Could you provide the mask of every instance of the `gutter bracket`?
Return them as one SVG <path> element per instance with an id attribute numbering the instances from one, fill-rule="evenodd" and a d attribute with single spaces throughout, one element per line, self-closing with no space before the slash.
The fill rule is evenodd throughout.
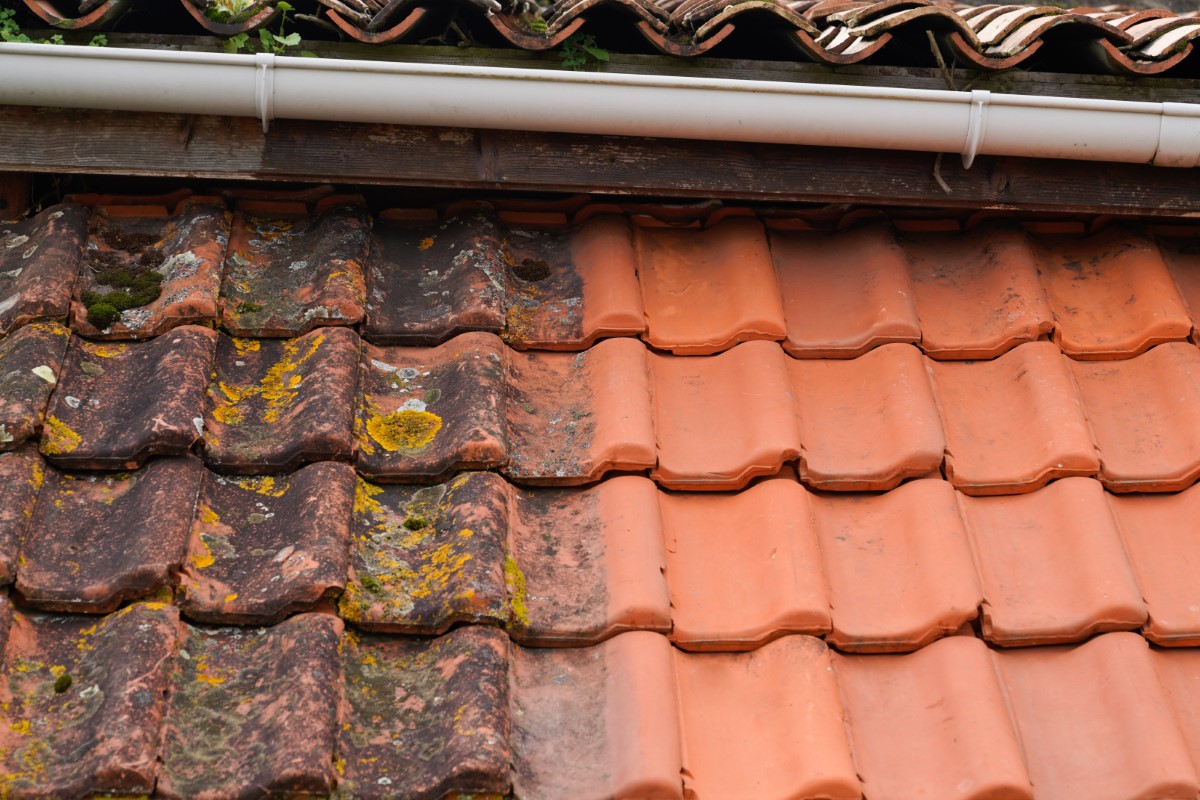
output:
<path id="1" fill-rule="evenodd" d="M 264 135 L 269 131 L 270 123 L 273 117 L 274 81 L 273 73 L 275 58 L 274 54 L 266 53 L 256 53 L 255 58 L 256 69 L 255 76 L 255 103 L 257 116 L 261 119 Z"/>
<path id="2" fill-rule="evenodd" d="M 966 140 L 961 155 L 964 169 L 970 169 L 982 143 L 986 129 L 987 113 L 990 101 L 990 92 L 986 90 L 971 90 L 970 109 Z"/>
<path id="3" fill-rule="evenodd" d="M 1152 163 L 1157 166 L 1192 168 L 1200 165 L 1200 106 L 1191 104 L 1164 102 L 1160 118 L 1159 141 Z"/>

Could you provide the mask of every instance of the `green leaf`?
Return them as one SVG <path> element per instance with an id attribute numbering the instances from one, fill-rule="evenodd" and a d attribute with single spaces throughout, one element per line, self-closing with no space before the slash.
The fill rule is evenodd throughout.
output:
<path id="1" fill-rule="evenodd" d="M 582 49 L 588 53 L 598 61 L 607 62 L 610 58 L 609 52 L 607 50 L 585 43 L 581 45 Z"/>
<path id="2" fill-rule="evenodd" d="M 275 6 L 278 10 L 285 11 L 290 11 L 294 9 L 294 8 L 290 3 L 285 0 L 280 0 Z"/>
<path id="3" fill-rule="evenodd" d="M 230 37 L 224 42 L 224 50 L 228 53 L 236 53 L 245 46 L 249 38 L 249 34 L 245 32 L 241 32 Z"/>
<path id="4" fill-rule="evenodd" d="M 275 40 L 284 46 L 295 46 L 299 44 L 301 40 L 300 33 L 294 32 L 284 36 L 274 36 Z"/>

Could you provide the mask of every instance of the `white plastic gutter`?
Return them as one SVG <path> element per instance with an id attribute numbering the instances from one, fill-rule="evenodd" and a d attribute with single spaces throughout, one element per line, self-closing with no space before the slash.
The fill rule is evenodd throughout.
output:
<path id="1" fill-rule="evenodd" d="M 255 117 L 266 127 L 275 118 L 654 137 L 960 153 L 968 168 L 977 155 L 1027 156 L 1194 167 L 1200 163 L 1200 104 L 1121 101 L 966 92 L 483 67 L 49 45 L 0 43 L 0 104 Z"/>

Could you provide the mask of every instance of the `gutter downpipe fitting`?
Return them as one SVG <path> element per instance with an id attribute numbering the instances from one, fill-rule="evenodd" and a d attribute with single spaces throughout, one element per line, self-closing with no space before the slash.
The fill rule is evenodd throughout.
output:
<path id="1" fill-rule="evenodd" d="M 951 91 L 523 69 L 112 48 L 0 43 L 0 104 L 250 117 L 261 118 L 265 131 L 273 118 L 651 137 L 959 153 L 968 168 L 977 155 L 1017 156 L 1196 167 L 1200 162 L 1200 104 L 1102 100 Z"/>

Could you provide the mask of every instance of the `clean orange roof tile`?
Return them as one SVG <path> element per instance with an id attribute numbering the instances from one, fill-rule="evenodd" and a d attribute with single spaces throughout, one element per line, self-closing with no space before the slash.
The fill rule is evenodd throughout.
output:
<path id="1" fill-rule="evenodd" d="M 1022 345 L 992 361 L 958 363 L 929 362 L 947 440 L 945 473 L 956 487 L 969 494 L 993 494 L 1032 491 L 1053 478 L 1075 475 L 1094 475 L 1100 466 L 1067 359 L 1052 342 L 1036 342 Z"/>
<path id="2" fill-rule="evenodd" d="M 1003 645 L 1022 645 L 1077 641 L 1097 632 L 1140 628 L 1146 618 L 1146 611 L 1101 484 L 1088 478 L 1065 478 L 1030 494 L 1005 497 L 960 497 L 983 588 L 982 633 L 988 641 Z"/>
<path id="3" fill-rule="evenodd" d="M 914 307 L 912 288 L 904 253 L 896 241 L 894 232 L 886 225 L 876 224 L 835 233 L 771 231 L 771 250 L 778 276 L 787 327 L 784 348 L 792 355 L 805 358 L 843 358 L 857 356 L 881 344 L 892 342 L 920 342 L 921 332 Z"/>
<path id="4" fill-rule="evenodd" d="M 1111 633 L 1072 648 L 1030 648 L 1003 652 L 995 657 L 1038 800 L 1117 800 L 1194 797 L 1200 790 L 1200 784 L 1173 713 L 1171 698 L 1161 685 L 1146 640 L 1134 633 Z"/>
<path id="5" fill-rule="evenodd" d="M 922 332 L 921 345 L 925 353 L 936 359 L 992 358 L 1024 342 L 1036 340 L 1053 329 L 1052 313 L 1039 282 L 1035 254 L 1021 229 L 1009 227 L 985 227 L 963 234 L 907 234 L 904 241 L 911 263 L 914 301 Z"/>
<path id="6" fill-rule="evenodd" d="M 685 358 L 663 355 L 651 355 L 658 447 L 658 463 L 651 477 L 670 488 L 725 489 L 738 488 L 755 476 L 777 473 L 783 464 L 800 456 L 801 439 L 787 357 L 776 343 L 748 342 L 722 354 L 706 358 Z"/>
<path id="7" fill-rule="evenodd" d="M 829 587 L 833 628 L 826 641 L 841 649 L 862 652 L 911 651 L 954 631 L 975 618 L 982 598 L 954 490 L 945 480 L 915 480 L 882 495 L 823 495 L 813 497 L 817 532 Z"/>
<path id="8" fill-rule="evenodd" d="M 1151 649 L 1151 656 L 1160 681 L 1178 723 L 1178 728 L 1194 764 L 1200 763 L 1200 694 L 1197 690 L 1200 685 L 1200 649 L 1191 648 Z"/>
<path id="9" fill-rule="evenodd" d="M 736 494 L 662 493 L 661 502 L 673 620 L 671 639 L 687 650 L 722 649 L 750 649 L 788 632 L 822 634 L 831 630 L 829 601 L 806 489 L 793 479 L 768 479 Z"/>
<path id="10" fill-rule="evenodd" d="M 865 796 L 877 800 L 948 800 L 955 797 L 964 800 L 1031 800 L 1033 792 L 989 650 L 979 639 L 967 636 L 951 636 L 905 656 L 835 656 L 834 661 L 857 767 Z"/>
<path id="11" fill-rule="evenodd" d="M 840 700 L 828 649 L 817 638 L 790 636 L 746 654 L 676 655 L 683 745 L 683 780 L 686 794 L 699 800 L 741 797 L 768 798 L 829 798 L 835 800 L 855 800 L 861 795 L 846 736 Z"/>
<path id="12" fill-rule="evenodd" d="M 789 365 L 800 417 L 801 437 L 800 478 L 816 489 L 861 490 L 891 489 L 904 479 L 937 471 L 943 459 L 945 441 L 924 359 L 916 348 L 901 344 L 884 345 L 854 360 L 789 360 Z"/>
<path id="13" fill-rule="evenodd" d="M 1114 227 L 1086 238 L 1043 235 L 1039 252 L 1040 271 L 1056 321 L 1054 339 L 1069 356 L 1092 359 L 1131 357 L 1158 343 L 1187 338 L 1193 325 L 1161 254 L 1152 240 L 1132 228 Z"/>
<path id="14" fill-rule="evenodd" d="M 1173 278 L 1191 318 L 1192 323 L 1193 339 L 1200 333 L 1200 249 L 1193 238 L 1182 238 L 1171 236 L 1158 236 L 1156 241 L 1164 261 Z"/>
<path id="15" fill-rule="evenodd" d="M 757 219 L 733 218 L 702 232 L 662 228 L 638 228 L 636 235 L 640 269 L 639 273 L 647 323 L 646 339 L 652 346 L 683 354 L 709 354 L 724 350 L 739 342 L 758 339 L 781 340 L 786 333 L 779 291 L 763 226 Z"/>
<path id="16" fill-rule="evenodd" d="M 1200 538 L 1196 534 L 1196 522 L 1200 517 L 1200 485 L 1177 494 L 1131 494 L 1108 497 L 1118 522 L 1138 584 L 1150 616 L 1143 632 L 1146 637 L 1158 644 L 1178 646 L 1200 646 L 1200 604 L 1197 597 L 1197 575 L 1200 568 Z"/>
<path id="17" fill-rule="evenodd" d="M 1200 474 L 1200 350 L 1190 343 L 1165 343 L 1133 359 L 1110 362 L 1070 362 L 1100 456 L 1100 477 L 1111 491 L 1175 491 L 1190 485 Z"/>

